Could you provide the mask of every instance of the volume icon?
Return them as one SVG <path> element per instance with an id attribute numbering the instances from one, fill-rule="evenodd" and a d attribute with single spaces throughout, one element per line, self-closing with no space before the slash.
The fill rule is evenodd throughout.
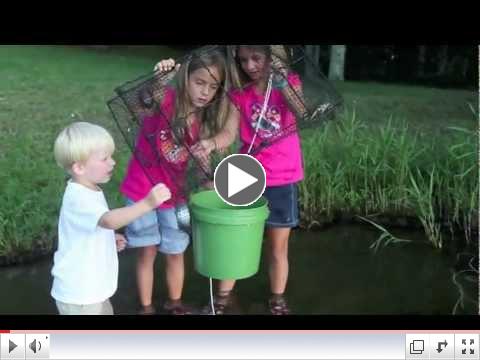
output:
<path id="1" fill-rule="evenodd" d="M 34 339 L 29 345 L 29 347 L 33 352 L 34 353 L 41 350 L 41 342 Z"/>

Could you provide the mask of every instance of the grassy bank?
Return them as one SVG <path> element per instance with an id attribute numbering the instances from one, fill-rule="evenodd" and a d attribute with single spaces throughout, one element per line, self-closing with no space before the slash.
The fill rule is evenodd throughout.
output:
<path id="1" fill-rule="evenodd" d="M 306 224 L 316 221 L 322 216 L 333 216 L 338 212 L 358 214 L 386 213 L 413 216 L 423 221 L 426 234 L 434 240 L 439 220 L 465 225 L 467 230 L 478 207 L 477 130 L 478 120 L 476 94 L 467 91 L 346 82 L 337 84 L 346 101 L 346 110 L 341 121 L 333 122 L 319 131 L 311 131 L 303 138 L 307 179 L 301 186 L 302 214 Z M 65 183 L 65 175 L 54 163 L 52 149 L 54 140 L 60 129 L 75 120 L 93 121 L 107 128 L 113 133 L 117 144 L 115 176 L 105 189 L 111 207 L 122 205 L 123 201 L 118 191 L 129 153 L 106 107 L 106 102 L 112 95 L 115 87 L 151 70 L 158 59 L 179 54 L 170 48 L 130 49 L 126 50 L 100 51 L 78 47 L 18 46 L 0 46 L 0 191 L 2 195 L 0 206 L 0 257 L 37 249 L 49 249 L 55 237 L 58 212 Z M 438 246 L 442 243 L 438 238 L 432 242 Z"/>

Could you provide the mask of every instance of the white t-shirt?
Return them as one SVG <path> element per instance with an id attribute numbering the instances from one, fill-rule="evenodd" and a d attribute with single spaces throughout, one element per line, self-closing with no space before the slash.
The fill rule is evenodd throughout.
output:
<path id="1" fill-rule="evenodd" d="M 64 194 L 58 225 L 58 249 L 54 255 L 54 265 L 52 269 L 52 274 L 54 278 L 51 294 L 54 299 L 66 303 L 84 305 L 102 302 L 111 297 L 117 289 L 118 275 L 118 257 L 116 247 L 114 231 L 98 226 L 98 222 L 102 215 L 109 211 L 108 205 L 102 191 L 95 191 L 75 182 L 69 181 Z"/>

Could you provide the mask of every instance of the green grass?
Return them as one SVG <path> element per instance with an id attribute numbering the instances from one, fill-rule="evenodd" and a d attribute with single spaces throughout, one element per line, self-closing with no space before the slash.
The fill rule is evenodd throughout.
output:
<path id="1" fill-rule="evenodd" d="M 306 136 L 304 142 L 306 180 L 302 185 L 302 215 L 309 222 L 315 221 L 321 214 L 332 214 L 339 210 L 363 215 L 378 211 L 404 213 L 423 216 L 415 202 L 422 201 L 412 195 L 412 175 L 419 186 L 425 185 L 434 165 L 436 184 L 433 209 L 448 213 L 453 222 L 469 224 L 473 209 L 477 209 L 478 182 L 476 134 L 478 115 L 471 111 L 478 108 L 477 96 L 469 91 L 435 89 L 365 83 L 346 82 L 336 84 L 347 101 L 344 118 Z M 115 87 L 150 71 L 159 59 L 179 55 L 178 51 L 164 47 L 143 47 L 98 51 L 81 47 L 31 46 L 0 46 L 0 191 L 2 195 L 0 206 L 0 255 L 11 255 L 37 247 L 48 248 L 55 237 L 58 213 L 65 182 L 65 174 L 55 164 L 52 151 L 54 139 L 60 130 L 72 121 L 83 120 L 95 122 L 109 129 L 115 137 L 117 166 L 114 178 L 104 188 L 111 207 L 121 206 L 123 201 L 118 190 L 130 154 L 109 113 L 105 102 L 113 96 Z M 422 177 L 416 177 L 417 167 Z"/>
<path id="2" fill-rule="evenodd" d="M 0 208 L 0 255 L 11 255 L 36 247 L 49 247 L 55 235 L 58 213 L 66 177 L 62 170 L 56 166 L 53 156 L 53 142 L 61 129 L 75 120 L 83 120 L 95 122 L 109 129 L 114 136 L 117 147 L 116 157 L 118 161 L 117 170 L 113 179 L 106 187 L 107 197 L 112 207 L 122 205 L 121 196 L 117 190 L 128 158 L 128 151 L 108 111 L 106 101 L 114 95 L 113 89 L 126 81 L 151 71 L 156 61 L 177 54 L 171 49 L 158 47 L 147 49 L 143 48 L 123 53 L 118 50 L 108 51 L 96 51 L 79 47 L 29 46 L 0 46 L 0 170 L 0 185 L 2 196 Z"/>
<path id="3" fill-rule="evenodd" d="M 302 217 L 308 224 L 318 222 L 319 217 L 333 218 L 340 213 L 355 214 L 364 216 L 381 214 L 416 217 L 423 226 L 426 235 L 434 247 L 443 248 L 442 227 L 448 226 L 452 230 L 464 229 L 466 242 L 472 241 L 471 231 L 478 214 L 478 148 L 476 132 L 458 127 L 449 127 L 439 130 L 443 135 L 422 134 L 418 127 L 411 127 L 409 122 L 388 116 L 381 126 L 372 125 L 364 120 L 361 115 L 347 106 L 346 111 L 338 116 L 338 121 L 329 123 L 323 128 L 304 132 L 303 146 L 306 169 L 306 180 L 300 185 Z"/>
<path id="4" fill-rule="evenodd" d="M 433 133 L 441 134 L 446 131 L 446 127 L 454 125 L 471 130 L 476 130 L 478 126 L 477 118 L 473 117 L 469 103 L 478 110 L 478 93 L 465 90 L 450 90 L 420 87 L 404 86 L 365 82 L 340 82 L 336 84 L 337 88 L 344 96 L 347 104 L 355 106 L 356 110 L 369 125 L 375 124 L 381 126 L 390 115 L 398 120 L 406 120 L 409 126 L 417 129 L 423 133 Z"/>

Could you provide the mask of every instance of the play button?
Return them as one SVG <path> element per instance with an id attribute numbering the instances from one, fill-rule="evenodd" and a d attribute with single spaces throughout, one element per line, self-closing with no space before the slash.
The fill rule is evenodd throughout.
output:
<path id="1" fill-rule="evenodd" d="M 228 198 L 230 198 L 234 195 L 248 187 L 258 181 L 258 179 L 234 165 L 228 162 Z"/>
<path id="2" fill-rule="evenodd" d="M 15 343 L 10 340 L 9 341 L 9 353 L 10 353 L 18 346 Z"/>
<path id="3" fill-rule="evenodd" d="M 3 334 L 0 334 L 0 358 L 5 360 L 16 359 L 25 359 L 26 355 L 25 346 L 25 341 L 26 337 L 25 334 L 16 334 L 18 333 L 12 334 L 7 333 Z"/>
<path id="4" fill-rule="evenodd" d="M 251 156 L 243 154 L 235 154 L 229 156 L 222 160 L 215 170 L 214 179 L 214 186 L 217 193 L 226 203 L 235 206 L 245 206 L 254 203 L 264 193 L 266 182 L 266 177 L 265 172 L 261 164 L 256 159 Z"/>

